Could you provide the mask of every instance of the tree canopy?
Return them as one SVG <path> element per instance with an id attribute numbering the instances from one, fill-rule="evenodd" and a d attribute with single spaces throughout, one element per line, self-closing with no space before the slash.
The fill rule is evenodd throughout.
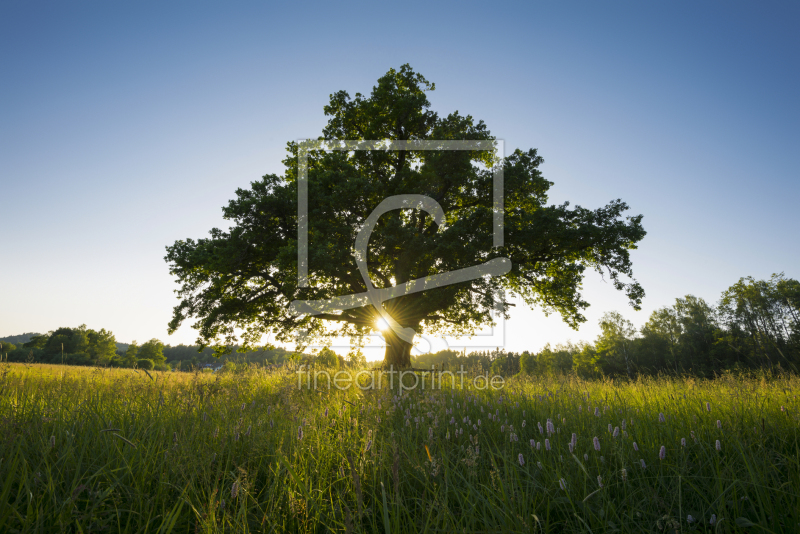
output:
<path id="1" fill-rule="evenodd" d="M 347 334 L 357 343 L 376 328 L 382 313 L 371 303 L 324 313 L 301 313 L 290 304 L 295 301 L 322 301 L 370 290 L 359 270 L 354 249 L 356 238 L 381 202 L 396 195 L 417 195 L 441 209 L 441 218 L 419 204 L 386 212 L 377 219 L 364 258 L 371 283 L 377 291 L 502 259 L 511 268 L 504 276 L 483 276 L 453 284 L 396 296 L 381 305 L 400 328 L 420 333 L 468 335 L 492 321 L 493 308 L 508 318 L 509 302 L 499 295 L 518 296 L 529 306 L 542 306 L 546 312 L 557 312 L 574 328 L 586 319 L 581 313 L 588 305 L 579 292 L 587 267 L 608 275 L 616 288 L 624 292 L 637 310 L 645 291 L 632 277 L 630 252 L 645 235 L 640 216 L 622 216 L 629 207 L 619 199 L 595 210 L 567 204 L 548 205 L 547 191 L 552 185 L 539 171 L 543 161 L 536 149 L 518 150 L 498 159 L 491 150 L 310 150 L 307 162 L 308 287 L 298 283 L 298 143 L 289 142 L 283 176 L 269 174 L 237 193 L 222 213 L 234 224 L 226 231 L 214 228 L 208 238 L 179 240 L 167 248 L 166 260 L 180 287 L 169 331 L 173 332 L 188 318 L 195 318 L 199 345 L 223 348 L 237 343 L 236 329 L 240 329 L 243 347 L 255 347 L 266 333 L 283 342 L 297 341 L 297 332 L 306 332 L 300 343 Z M 436 87 L 406 65 L 381 77 L 369 96 L 341 91 L 332 94 L 324 112 L 329 119 L 320 139 L 413 141 L 448 140 L 496 141 L 484 123 L 457 112 L 442 116 L 431 110 L 427 94 Z M 410 340 L 401 336 L 398 327 L 383 331 L 387 344 L 385 363 L 401 367 L 410 365 Z M 496 205 L 493 195 L 494 173 L 500 166 L 504 174 L 503 245 L 492 246 Z"/>

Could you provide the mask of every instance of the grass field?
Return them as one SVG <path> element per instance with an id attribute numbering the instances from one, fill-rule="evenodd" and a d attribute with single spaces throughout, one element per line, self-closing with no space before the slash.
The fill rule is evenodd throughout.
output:
<path id="1" fill-rule="evenodd" d="M 397 390 L 299 389 L 297 375 L 287 370 L 250 369 L 236 374 L 145 373 L 126 370 L 4 364 L 0 370 L 0 532 L 596 532 L 800 532 L 800 379 L 792 377 L 693 379 L 643 379 L 636 381 L 584 381 L 572 376 L 510 381 L 499 391 L 466 388 L 414 389 L 399 396 Z"/>

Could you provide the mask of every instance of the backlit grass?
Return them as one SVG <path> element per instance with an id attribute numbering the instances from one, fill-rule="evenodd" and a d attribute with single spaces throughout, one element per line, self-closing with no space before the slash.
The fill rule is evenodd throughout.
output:
<path id="1" fill-rule="evenodd" d="M 800 441 L 798 437 L 800 379 L 795 377 L 692 379 L 644 379 L 637 381 L 584 381 L 572 376 L 508 381 L 501 391 L 449 388 L 397 392 L 386 388 L 372 391 L 298 388 L 297 375 L 289 370 L 254 368 L 235 374 L 152 373 L 40 365 L 5 365 L 0 372 L 0 532 L 595 532 L 800 532 Z"/>

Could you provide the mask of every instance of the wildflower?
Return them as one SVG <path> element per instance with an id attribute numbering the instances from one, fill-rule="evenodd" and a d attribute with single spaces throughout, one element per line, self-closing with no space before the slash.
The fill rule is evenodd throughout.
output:
<path id="1" fill-rule="evenodd" d="M 574 446 L 572 442 L 570 442 L 569 441 L 568 446 L 570 453 L 573 453 Z"/>
<path id="2" fill-rule="evenodd" d="M 216 427 L 214 432 L 213 434 L 213 438 L 217 438 L 219 430 L 219 427 Z"/>
<path id="3" fill-rule="evenodd" d="M 584 454 L 584 457 L 585 461 L 588 461 L 588 454 Z"/>
<path id="4" fill-rule="evenodd" d="M 221 506 L 221 511 L 224 512 L 225 506 L 225 501 L 223 498 L 221 501 L 220 508 Z"/>
<path id="5" fill-rule="evenodd" d="M 234 482 L 231 488 L 231 497 L 232 499 L 236 499 L 238 495 L 239 487 L 238 482 Z"/>
<path id="6" fill-rule="evenodd" d="M 720 429 L 721 429 L 721 421 L 719 420 L 717 420 L 716 423 L 717 428 Z"/>
<path id="7" fill-rule="evenodd" d="M 529 442 L 532 449 L 535 448 L 535 440 L 531 439 L 530 442 Z"/>
<path id="8" fill-rule="evenodd" d="M 566 491 L 566 482 L 562 477 L 559 481 L 559 483 L 561 490 Z"/>
<path id="9" fill-rule="evenodd" d="M 711 410 L 711 406 L 709 402 L 706 402 L 706 409 L 709 413 Z"/>
<path id="10" fill-rule="evenodd" d="M 372 440 L 368 440 L 368 441 L 365 448 L 365 452 L 368 452 L 370 449 L 372 445 Z"/>
<path id="11" fill-rule="evenodd" d="M 681 438 L 681 446 L 684 447 L 686 446 L 686 440 L 685 438 Z"/>
<path id="12" fill-rule="evenodd" d="M 709 522 L 711 526 L 714 526 L 716 523 L 716 514 L 712 514 L 712 515 Z"/>
<path id="13" fill-rule="evenodd" d="M 325 416 L 327 419 L 329 412 L 329 408 L 326 407 L 324 414 L 324 418 Z"/>
<path id="14" fill-rule="evenodd" d="M 595 436 L 593 439 L 594 447 L 596 451 L 600 451 L 600 443 L 599 438 Z"/>
<path id="15" fill-rule="evenodd" d="M 638 452 L 639 450 L 639 448 L 636 442 L 633 442 L 633 446 L 634 450 Z"/>
<path id="16" fill-rule="evenodd" d="M 501 433 L 505 431 L 505 425 L 501 425 Z"/>
<path id="17" fill-rule="evenodd" d="M 481 424 L 481 419 L 478 419 L 477 424 L 477 426 L 481 426 L 482 422 Z"/>
<path id="18" fill-rule="evenodd" d="M 597 477 L 598 484 L 600 488 L 603 488 L 602 478 L 599 474 Z"/>
<path id="19" fill-rule="evenodd" d="M 595 407 L 594 415 L 597 417 L 601 417 L 599 416 L 601 415 L 598 407 Z"/>
<path id="20" fill-rule="evenodd" d="M 536 446 L 537 451 L 541 449 L 541 442 L 538 442 L 537 441 Z"/>
<path id="21" fill-rule="evenodd" d="M 715 446 L 717 451 L 721 451 L 721 445 L 720 440 L 716 440 L 716 442 Z"/>
<path id="22" fill-rule="evenodd" d="M 540 433 L 541 434 L 545 433 L 543 432 L 543 428 L 540 421 L 539 423 L 538 421 L 538 426 Z"/>
<path id="23" fill-rule="evenodd" d="M 662 445 L 660 449 L 659 455 L 659 459 L 662 460 L 664 460 L 666 456 L 666 450 L 665 446 Z"/>
<path id="24" fill-rule="evenodd" d="M 450 438 L 450 434 L 449 429 L 446 434 L 446 439 L 449 440 Z"/>
<path id="25" fill-rule="evenodd" d="M 621 423 L 621 429 L 624 431 L 626 428 L 626 422 L 624 418 Z"/>
<path id="26" fill-rule="evenodd" d="M 234 439 L 236 441 L 238 441 L 240 436 L 240 434 L 237 430 L 237 432 L 235 432 Z"/>
<path id="27" fill-rule="evenodd" d="M 613 429 L 612 430 L 612 425 L 610 424 L 608 424 L 608 432 L 611 433 L 612 433 Z"/>
<path id="28" fill-rule="evenodd" d="M 55 437 L 53 434 L 50 439 L 50 447 L 53 448 L 55 447 Z"/>
<path id="29" fill-rule="evenodd" d="M 247 430 L 245 434 L 247 436 L 249 436 L 251 432 L 251 425 L 249 425 Z"/>
<path id="30" fill-rule="evenodd" d="M 646 464 L 644 460 L 642 459 L 640 459 L 640 463 L 643 470 L 644 469 L 646 468 Z"/>
<path id="31" fill-rule="evenodd" d="M 302 426 L 299 426 L 298 429 L 297 438 L 298 440 L 302 440 L 303 436 L 303 431 Z"/>
<path id="32" fill-rule="evenodd" d="M 572 433 L 571 442 L 574 447 L 577 443 L 577 435 L 576 433 Z"/>
<path id="33" fill-rule="evenodd" d="M 241 411 L 244 411 L 246 406 L 246 405 L 244 402 L 241 406 Z"/>
<path id="34" fill-rule="evenodd" d="M 522 428 L 525 428 L 526 424 L 526 422 L 524 419 L 522 423 Z"/>
<path id="35" fill-rule="evenodd" d="M 691 514 L 687 515 L 687 522 L 691 524 L 692 523 L 694 522 L 694 519 Z"/>
<path id="36" fill-rule="evenodd" d="M 270 428 L 273 428 L 274 426 L 274 421 L 272 420 L 270 420 Z"/>
<path id="37" fill-rule="evenodd" d="M 545 449 L 549 451 L 551 448 L 550 444 L 549 439 L 545 439 Z"/>
<path id="38" fill-rule="evenodd" d="M 659 422 L 664 423 L 665 421 L 665 417 L 663 413 L 659 413 Z"/>
<path id="39" fill-rule="evenodd" d="M 522 453 L 519 453 L 518 458 L 518 459 L 520 466 L 524 466 L 525 462 Z"/>
<path id="40" fill-rule="evenodd" d="M 620 472 L 620 475 L 623 481 L 627 481 L 627 471 L 624 467 Z"/>
<path id="41" fill-rule="evenodd" d="M 543 468 L 543 466 L 541 462 L 537 461 L 537 466 L 541 471 Z"/>

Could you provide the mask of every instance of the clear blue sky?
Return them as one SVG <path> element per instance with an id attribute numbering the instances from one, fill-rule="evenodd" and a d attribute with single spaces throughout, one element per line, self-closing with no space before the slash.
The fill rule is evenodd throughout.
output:
<path id="1" fill-rule="evenodd" d="M 456 110 L 483 120 L 508 149 L 537 147 L 545 160 L 544 175 L 555 183 L 550 200 L 596 207 L 622 197 L 643 220 L 648 235 L 633 256 L 635 273 L 647 292 L 643 312 L 634 312 L 611 286 L 591 273 L 585 285 L 590 320 L 578 333 L 537 311 L 516 310 L 506 328 L 507 350 L 538 349 L 547 342 L 596 338 L 601 313 L 615 308 L 640 326 L 652 311 L 690 293 L 716 303 L 722 291 L 744 275 L 765 278 L 778 271 L 799 279 L 800 184 L 800 5 L 796 2 L 527 2 L 259 3 L 163 2 L 4 2 L 0 7 L 0 336 L 79 325 L 113 330 L 120 342 L 158 338 L 172 344 L 193 342 L 196 334 L 187 325 L 169 338 L 165 329 L 176 302 L 163 248 L 178 239 L 204 237 L 212 226 L 227 227 L 219 209 L 242 187 L 266 173 L 281 173 L 286 141 L 317 136 L 326 122 L 322 110 L 332 91 L 368 92 L 381 74 L 406 62 L 436 84 L 431 107 L 442 114 Z"/>

